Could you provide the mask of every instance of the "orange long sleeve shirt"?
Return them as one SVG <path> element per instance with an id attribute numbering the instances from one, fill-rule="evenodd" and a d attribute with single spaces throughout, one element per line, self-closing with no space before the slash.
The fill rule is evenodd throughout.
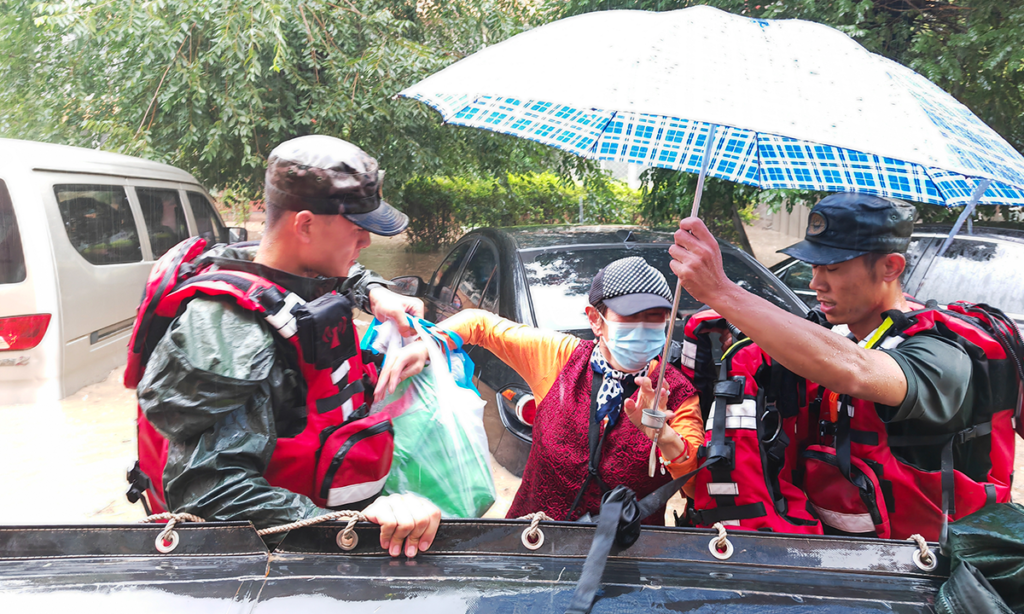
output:
<path id="1" fill-rule="evenodd" d="M 581 340 L 575 336 L 516 323 L 486 311 L 477 309 L 466 309 L 441 322 L 440 326 L 461 336 L 465 343 L 485 348 L 518 373 L 530 386 L 538 406 L 549 391 Z M 696 450 L 705 442 L 705 434 L 698 397 L 694 394 L 683 401 L 677 408 L 668 408 L 673 411 L 668 424 L 688 443 L 690 454 L 687 460 L 666 465 L 672 476 L 677 477 L 693 470 L 697 465 Z M 692 497 L 692 481 L 683 490 Z"/>

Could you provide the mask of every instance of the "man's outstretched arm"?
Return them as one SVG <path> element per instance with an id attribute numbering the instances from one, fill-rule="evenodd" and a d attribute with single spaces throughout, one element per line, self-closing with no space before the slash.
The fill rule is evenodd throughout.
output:
<path id="1" fill-rule="evenodd" d="M 790 313 L 743 289 L 727 278 L 723 269 L 721 252 L 716 241 L 707 228 L 698 218 L 686 218 L 680 222 L 680 229 L 675 234 L 675 244 L 669 249 L 673 259 L 670 266 L 691 296 L 713 308 L 752 339 L 767 353 L 793 372 L 837 392 L 865 400 L 892 406 L 899 406 L 907 394 L 907 380 L 898 363 L 884 352 L 864 349 L 846 338 Z"/>

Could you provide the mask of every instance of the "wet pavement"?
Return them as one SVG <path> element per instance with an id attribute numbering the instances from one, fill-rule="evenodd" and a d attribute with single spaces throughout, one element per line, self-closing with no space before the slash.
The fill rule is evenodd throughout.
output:
<path id="1" fill-rule="evenodd" d="M 62 401 L 32 405 L 0 406 L 0 511 L 0 524 L 58 524 L 132 522 L 145 517 L 141 504 L 129 504 L 124 496 L 126 470 L 136 459 L 136 404 L 134 392 L 121 386 L 124 368 L 118 368 L 102 382 L 86 387 Z M 359 258 L 363 264 L 389 278 L 398 275 L 418 275 L 428 280 L 445 253 L 411 253 L 405 251 L 403 239 L 374 237 L 374 241 Z M 499 499 L 488 513 L 488 517 L 503 517 L 520 481 L 491 460 Z M 1019 476 L 1024 474 L 1024 448 L 1018 440 L 1015 465 Z M 1024 480 L 1017 480 L 1013 500 L 1024 504 Z"/>

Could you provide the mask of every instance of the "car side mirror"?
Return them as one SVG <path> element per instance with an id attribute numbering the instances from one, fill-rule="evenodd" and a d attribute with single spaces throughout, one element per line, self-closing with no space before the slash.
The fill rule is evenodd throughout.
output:
<path id="1" fill-rule="evenodd" d="M 417 276 L 403 276 L 396 277 L 391 280 L 393 284 L 392 291 L 407 296 L 416 297 L 420 297 L 425 294 L 427 287 L 426 282 L 421 278 Z"/>
<path id="2" fill-rule="evenodd" d="M 248 232 L 246 228 L 240 227 L 228 227 L 229 235 L 229 243 L 233 244 L 236 243 L 248 241 Z"/>

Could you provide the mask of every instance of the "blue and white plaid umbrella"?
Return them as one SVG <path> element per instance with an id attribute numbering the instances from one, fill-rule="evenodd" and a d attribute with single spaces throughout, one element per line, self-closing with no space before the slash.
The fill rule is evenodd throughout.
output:
<path id="1" fill-rule="evenodd" d="M 719 178 L 764 188 L 860 192 L 948 206 L 968 204 L 977 189 L 977 204 L 1024 205 L 1024 158 L 966 107 L 919 74 L 868 51 L 841 32 L 819 24 L 796 20 L 755 20 L 701 6 L 669 12 L 613 11 L 590 13 L 545 25 L 483 50 L 400 92 L 438 110 L 446 123 L 476 127 L 534 140 L 591 159 L 634 163 L 698 173 L 701 169 L 709 134 L 713 134 L 707 173 Z"/>
<path id="2" fill-rule="evenodd" d="M 699 173 L 692 215 L 697 215 L 705 175 L 769 189 L 797 189 L 836 192 L 858 192 L 948 206 L 966 205 L 945 246 L 976 204 L 1024 205 L 1024 157 L 963 105 L 916 72 L 869 52 L 839 30 L 799 20 L 757 20 L 699 6 L 670 12 L 610 11 L 586 14 L 545 25 L 478 52 L 398 93 L 436 108 L 447 123 L 480 128 L 534 140 L 591 159 L 634 163 Z M 664 377 L 675 318 L 671 317 L 660 377 Z M 673 312 L 677 312 L 682 283 L 677 282 Z M 653 477 L 655 449 L 652 445 L 649 473 Z"/>

